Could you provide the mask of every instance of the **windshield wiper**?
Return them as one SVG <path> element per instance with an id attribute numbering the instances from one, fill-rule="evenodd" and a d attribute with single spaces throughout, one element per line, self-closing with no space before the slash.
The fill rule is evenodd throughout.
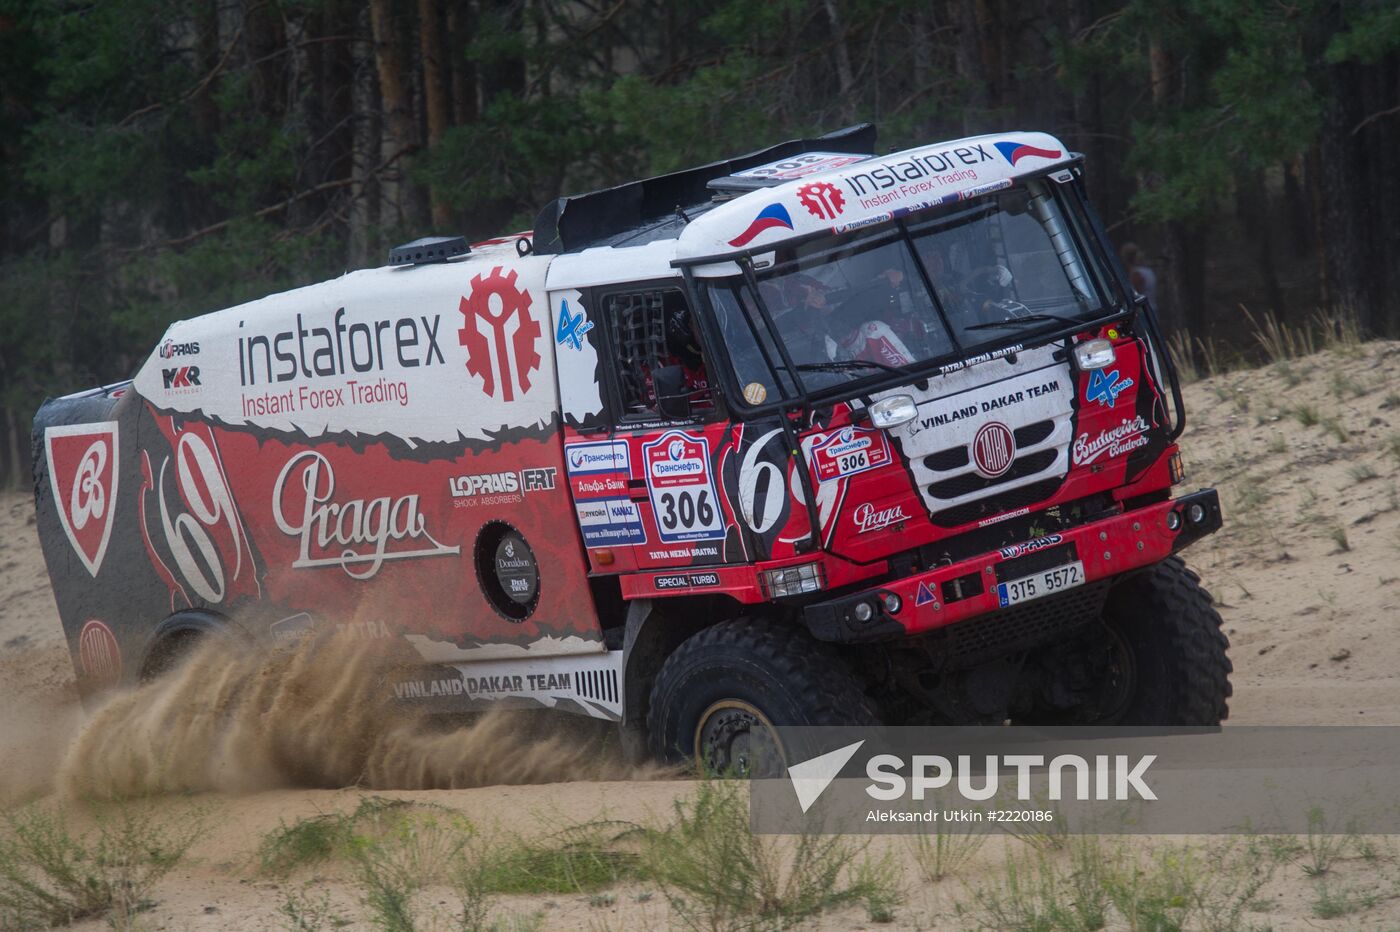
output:
<path id="1" fill-rule="evenodd" d="M 1038 323 L 1050 321 L 1055 321 L 1070 325 L 1086 325 L 1085 321 L 1056 314 L 1042 313 L 1034 313 L 1027 315 L 1003 320 L 970 325 L 963 328 L 968 331 L 1012 327 L 1027 323 Z"/>
<path id="2" fill-rule="evenodd" d="M 879 362 L 866 360 L 839 360 L 833 361 L 810 363 L 802 363 L 795 366 L 798 371 L 845 371 L 855 368 L 875 368 L 901 375 L 909 375 L 906 370 Z"/>

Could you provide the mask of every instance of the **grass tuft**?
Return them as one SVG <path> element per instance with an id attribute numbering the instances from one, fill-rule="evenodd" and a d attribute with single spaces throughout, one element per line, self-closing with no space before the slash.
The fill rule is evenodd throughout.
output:
<path id="1" fill-rule="evenodd" d="M 1317 889 L 1317 897 L 1312 906 L 1312 912 L 1318 919 L 1332 919 L 1354 914 L 1372 908 L 1380 902 L 1381 897 L 1374 890 L 1362 891 L 1353 887 L 1336 887 L 1330 884 L 1324 879 L 1319 882 Z"/>
<path id="2" fill-rule="evenodd" d="M 1372 467 L 1368 464 L 1363 463 L 1359 463 L 1348 468 L 1348 474 L 1354 483 L 1358 484 L 1373 480 L 1380 478 L 1379 473 Z"/>
<path id="3" fill-rule="evenodd" d="M 875 911 L 891 906 L 897 894 L 887 873 L 856 862 L 864 848 L 841 836 L 800 835 L 786 840 L 751 834 L 742 784 L 706 780 L 693 799 L 676 802 L 674 823 L 666 830 L 648 833 L 643 860 L 648 876 L 663 890 L 671 906 L 685 923 L 698 928 L 723 929 L 795 924 L 833 907 L 855 902 L 875 903 Z"/>
<path id="4" fill-rule="evenodd" d="M 1319 422 L 1324 429 L 1326 431 L 1334 436 L 1338 442 L 1346 442 L 1349 438 L 1349 433 L 1339 419 L 1334 415 L 1328 415 L 1321 418 Z"/>
<path id="5" fill-rule="evenodd" d="M 1302 865 L 1303 871 L 1310 876 L 1321 876 L 1329 872 L 1334 864 L 1343 854 L 1356 834 L 1353 826 L 1348 826 L 1345 831 L 1338 831 L 1335 825 L 1328 825 L 1323 808 L 1314 806 L 1307 813 L 1308 829 L 1305 842 L 1306 857 Z M 1344 550 L 1349 548 L 1339 544 Z"/>
<path id="6" fill-rule="evenodd" d="M 63 815 L 33 807 L 6 815 L 0 843 L 0 927 L 18 929 L 68 924 L 86 918 L 105 916 L 113 928 L 128 929 L 137 913 L 149 907 L 149 895 L 156 882 L 176 866 L 202 832 L 202 820 L 185 814 L 179 820 L 154 817 L 124 803 L 99 813 L 95 829 L 79 837 L 70 830 Z"/>
<path id="7" fill-rule="evenodd" d="M 639 855 L 625 846 L 640 839 L 643 831 L 629 823 L 602 821 L 575 826 L 536 843 L 519 841 L 494 849 L 490 857 L 481 856 L 486 865 L 480 873 L 479 882 L 492 893 L 521 894 L 563 893 L 568 894 L 589 893 L 639 876 Z"/>
<path id="8" fill-rule="evenodd" d="M 931 884 L 937 883 L 961 870 L 981 849 L 987 838 L 985 834 L 968 831 L 950 830 L 944 822 L 934 822 L 934 833 L 917 835 L 912 839 L 913 857 L 924 879 Z"/>

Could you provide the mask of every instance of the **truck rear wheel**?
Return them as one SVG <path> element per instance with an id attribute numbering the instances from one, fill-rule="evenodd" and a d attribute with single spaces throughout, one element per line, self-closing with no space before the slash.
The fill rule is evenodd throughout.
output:
<path id="1" fill-rule="evenodd" d="M 802 759 L 801 749 L 782 748 L 773 725 L 852 725 L 877 723 L 878 712 L 855 678 L 839 660 L 801 631 L 762 620 L 740 619 L 708 627 L 683 642 L 663 663 L 651 692 L 647 721 L 650 749 L 658 759 L 673 763 L 694 762 L 707 772 L 744 776 L 781 775 L 785 764 Z"/>
<path id="2" fill-rule="evenodd" d="M 1229 643 L 1221 628 L 1222 620 L 1196 574 L 1186 567 L 1179 557 L 1172 556 L 1116 587 L 1105 609 L 1105 620 L 1117 644 L 1114 676 L 1122 679 L 1121 711 L 1113 718 L 1124 724 L 1155 725 L 1217 725 L 1227 717 L 1232 665 L 1227 654 Z"/>

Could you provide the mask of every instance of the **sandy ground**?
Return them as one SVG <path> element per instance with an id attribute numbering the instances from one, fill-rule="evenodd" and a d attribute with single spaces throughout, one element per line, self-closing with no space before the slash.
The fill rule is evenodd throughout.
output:
<path id="1" fill-rule="evenodd" d="M 1375 343 L 1256 370 L 1228 374 L 1187 386 L 1187 488 L 1214 485 L 1223 493 L 1226 529 L 1187 553 L 1217 598 L 1230 635 L 1235 669 L 1231 724 L 1400 724 L 1400 640 L 1394 633 L 1400 574 L 1400 343 Z M 155 890 L 156 906 L 139 919 L 153 929 L 287 929 L 278 909 L 289 894 L 309 888 L 346 916 L 364 916 L 355 889 L 333 870 L 277 883 L 257 875 L 253 853 L 266 832 L 310 815 L 353 809 L 368 791 L 283 789 L 239 795 L 210 793 L 160 797 L 139 804 L 176 817 L 193 805 L 206 827 L 188 860 Z M 41 794 L 80 721 L 71 696 L 71 671 L 38 546 L 29 496 L 0 496 L 0 800 Z M 675 801 L 694 791 L 682 780 L 648 779 L 623 782 L 571 782 L 439 791 L 381 791 L 377 794 L 449 807 L 484 829 L 525 834 L 599 818 L 664 823 Z M 683 928 L 659 894 L 636 885 L 620 888 L 613 903 L 591 905 L 588 896 L 502 897 L 493 914 L 504 921 L 539 914 L 546 928 Z M 1274 928 L 1395 928 L 1400 921 L 1400 868 L 1384 860 L 1388 894 L 1369 910 L 1327 922 L 1311 916 L 1314 893 L 1295 864 L 1284 869 L 1246 922 Z M 962 927 L 952 905 L 999 865 L 1010 842 L 999 837 L 987 845 L 962 877 L 933 886 L 920 881 L 904 839 L 875 839 L 873 851 L 891 850 L 904 873 L 905 903 L 896 910 L 898 928 Z M 820 918 L 812 927 L 838 930 L 872 927 L 863 908 L 851 907 Z"/>

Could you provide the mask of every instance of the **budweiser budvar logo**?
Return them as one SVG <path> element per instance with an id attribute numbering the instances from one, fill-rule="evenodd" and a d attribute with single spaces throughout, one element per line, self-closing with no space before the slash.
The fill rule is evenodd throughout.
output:
<path id="1" fill-rule="evenodd" d="M 1129 419 L 1123 419 L 1118 426 L 1100 431 L 1097 437 L 1091 440 L 1087 432 L 1079 435 L 1073 446 L 1074 461 L 1078 465 L 1089 464 L 1107 452 L 1110 457 L 1117 457 L 1147 444 L 1148 439 L 1145 435 L 1150 428 L 1146 421 L 1140 415 Z"/>
<path id="2" fill-rule="evenodd" d="M 858 533 L 865 533 L 882 529 L 891 525 L 908 520 L 908 516 L 903 511 L 900 505 L 883 509 L 877 509 L 868 502 L 860 505 L 853 511 L 853 517 L 856 524 Z"/>
<path id="3" fill-rule="evenodd" d="M 273 508 L 276 524 L 283 533 L 300 539 L 300 551 L 293 568 L 338 566 L 355 579 L 373 578 L 385 561 L 459 554 L 460 547 L 442 545 L 428 533 L 424 516 L 419 512 L 419 495 L 333 501 L 336 482 L 333 467 L 321 453 L 307 450 L 291 458 L 282 469 L 273 491 Z M 393 549 L 404 543 L 421 545 Z"/>

